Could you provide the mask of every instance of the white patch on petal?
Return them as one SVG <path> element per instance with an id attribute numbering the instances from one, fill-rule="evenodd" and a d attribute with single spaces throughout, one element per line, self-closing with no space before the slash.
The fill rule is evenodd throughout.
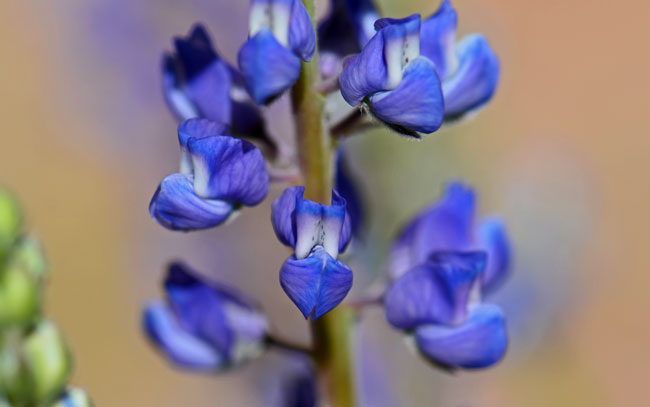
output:
<path id="1" fill-rule="evenodd" d="M 387 41 L 384 52 L 388 74 L 388 81 L 387 85 L 388 89 L 394 89 L 401 83 L 405 69 L 412 61 L 419 57 L 420 53 L 420 39 L 418 33 L 407 36 L 403 38 L 393 38 Z"/>
<path id="2" fill-rule="evenodd" d="M 168 92 L 168 97 L 169 103 L 173 106 L 174 110 L 180 115 L 183 120 L 199 117 L 198 112 L 194 105 L 186 96 L 184 92 L 178 89 L 174 89 Z"/>
<path id="3" fill-rule="evenodd" d="M 339 248 L 340 238 L 342 227 L 343 221 L 336 218 L 331 218 L 329 219 L 324 219 L 322 222 L 322 234 L 320 240 L 322 245 L 324 249 L 332 258 L 336 259 L 339 253 Z"/>
<path id="4" fill-rule="evenodd" d="M 193 185 L 195 194 L 200 197 L 205 198 L 209 198 L 208 194 L 209 184 L 210 175 L 206 163 L 201 159 L 196 157 L 192 157 L 192 161 L 194 172 L 194 180 Z"/>
<path id="5" fill-rule="evenodd" d="M 320 244 L 322 237 L 322 219 L 320 215 L 308 214 L 297 215 L 296 224 L 297 235 L 296 242 L 295 255 L 297 259 L 302 259 L 308 256 L 314 246 Z"/>
<path id="6" fill-rule="evenodd" d="M 193 173 L 193 169 L 192 158 L 186 148 L 181 148 L 180 170 L 178 171 L 182 174 L 188 175 L 192 175 Z"/>
<path id="7" fill-rule="evenodd" d="M 264 28 L 269 28 L 280 44 L 286 47 L 289 45 L 289 24 L 291 15 L 291 11 L 288 4 L 284 3 L 274 3 L 270 2 L 256 2 L 252 4 L 249 17 L 249 36 L 252 37 Z"/>

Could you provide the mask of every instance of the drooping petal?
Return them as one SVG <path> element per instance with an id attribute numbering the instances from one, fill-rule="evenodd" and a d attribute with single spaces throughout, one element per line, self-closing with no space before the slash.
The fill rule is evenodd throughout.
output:
<path id="1" fill-rule="evenodd" d="M 230 132 L 228 124 L 217 122 L 202 118 L 196 118 L 183 121 L 178 128 L 178 137 L 181 150 L 181 154 L 180 173 L 189 175 L 193 175 L 193 166 L 190 154 L 187 150 L 187 143 L 190 138 L 203 138 L 211 136 L 224 135 L 229 135 Z"/>
<path id="2" fill-rule="evenodd" d="M 225 361 L 230 360 L 234 337 L 234 333 L 228 323 L 224 308 L 224 302 L 219 292 L 214 288 L 204 282 L 183 264 L 179 263 L 174 263 L 170 265 L 164 285 L 168 301 L 176 316 L 178 322 L 181 327 L 193 335 L 201 339 L 215 348 Z"/>
<path id="3" fill-rule="evenodd" d="M 322 245 L 335 259 L 339 252 L 345 250 L 351 238 L 351 224 L 350 215 L 346 210 L 346 200 L 334 189 L 332 193 L 332 205 L 323 205 L 303 198 L 305 188 L 301 186 L 288 187 L 283 193 L 282 196 L 274 201 L 272 208 L 272 223 L 277 237 L 282 243 L 295 249 L 297 258 L 302 258 L 308 255 L 314 246 Z"/>
<path id="4" fill-rule="evenodd" d="M 431 16 L 422 22 L 420 39 L 421 43 L 421 54 L 427 57 L 435 64 L 439 77 L 443 80 L 452 72 L 456 69 L 457 63 L 454 46 L 457 26 L 457 14 L 448 0 L 443 0 L 438 10 Z"/>
<path id="5" fill-rule="evenodd" d="M 184 330 L 178 323 L 173 313 L 165 304 L 158 302 L 152 302 L 146 308 L 143 314 L 143 325 L 145 332 L 150 339 L 174 364 L 187 369 L 203 371 L 219 370 L 223 365 L 223 358 L 209 345 Z"/>
<path id="6" fill-rule="evenodd" d="M 312 58 L 315 51 L 316 43 L 316 36 L 313 24 L 310 15 L 301 0 L 293 0 L 291 12 L 291 18 L 289 24 L 289 44 L 293 52 L 297 54 L 303 61 L 309 62 Z"/>
<path id="7" fill-rule="evenodd" d="M 468 318 L 462 324 L 454 326 L 428 325 L 422 325 L 415 330 L 415 338 L 417 346 L 422 354 L 436 363 L 455 368 L 476 369 L 490 366 L 501 360 L 506 352 L 508 343 L 505 318 L 501 309 L 494 305 L 481 305 L 470 309 Z"/>
<path id="8" fill-rule="evenodd" d="M 258 104 L 265 105 L 271 102 L 294 84 L 299 76 L 301 65 L 299 57 L 280 43 L 268 28 L 262 28 L 257 34 L 249 39 L 241 48 L 238 56 L 239 66 L 246 82 L 249 93 Z"/>
<path id="9" fill-rule="evenodd" d="M 457 324 L 465 318 L 470 292 L 485 264 L 485 254 L 481 252 L 458 253 L 454 252 L 438 253 L 428 262 L 414 268 L 395 280 L 388 290 L 385 297 L 385 311 L 388 322 L 396 328 L 406 330 L 414 329 L 419 325 L 428 323 L 445 324 Z"/>
<path id="10" fill-rule="evenodd" d="M 195 25 L 187 37 L 183 38 L 179 37 L 174 40 L 176 54 L 165 54 L 163 61 L 163 87 L 167 101 L 170 107 L 181 120 L 197 117 L 204 117 L 221 122 L 230 123 L 231 115 L 231 105 L 229 101 L 231 85 L 230 68 L 218 55 L 214 49 L 205 28 L 200 25 Z"/>
<path id="11" fill-rule="evenodd" d="M 187 231 L 211 228 L 222 223 L 229 217 L 233 210 L 232 203 L 217 199 L 205 199 L 195 195 L 192 177 L 182 174 L 173 174 L 168 176 L 161 182 L 150 203 L 149 210 L 152 217 L 163 226 L 172 230 L 182 230 Z"/>
<path id="12" fill-rule="evenodd" d="M 353 277 L 352 272 L 346 265 L 334 259 L 318 245 L 309 256 L 299 260 L 294 256 L 286 260 L 280 272 L 280 282 L 284 291 L 299 309 L 306 319 L 311 316 L 314 320 L 325 314 L 338 305 L 351 289 Z"/>
<path id="13" fill-rule="evenodd" d="M 259 203 L 266 197 L 268 190 L 269 177 L 265 168 L 265 162 L 260 150 L 248 141 L 225 136 L 212 136 L 203 138 L 190 138 L 188 142 L 188 150 L 191 156 L 194 170 L 194 190 L 198 196 L 214 199 L 220 199 L 251 206 Z"/>
<path id="14" fill-rule="evenodd" d="M 487 265 L 483 277 L 482 283 L 483 291 L 490 293 L 497 289 L 508 275 L 511 258 L 511 253 L 509 240 L 504 226 L 501 220 L 495 218 L 491 218 L 486 220 L 480 225 L 478 233 L 478 239 L 480 247 L 487 252 Z"/>
<path id="15" fill-rule="evenodd" d="M 405 227 L 400 234 L 391 251 L 389 272 L 394 278 L 402 274 L 411 268 L 425 261 L 434 251 L 447 251 L 452 250 L 461 251 L 470 249 L 472 245 L 475 207 L 475 193 L 468 187 L 456 181 L 447 185 L 444 195 L 437 203 L 426 209 Z"/>
<path id="16" fill-rule="evenodd" d="M 168 269 L 168 273 L 164 284 L 168 300 L 181 326 L 186 330 L 214 347 L 224 359 L 225 364 L 235 364 L 258 354 L 263 346 L 263 341 L 268 331 L 268 321 L 255 302 L 235 288 L 227 285 L 206 281 L 198 274 L 182 263 L 171 263 Z"/>
<path id="17" fill-rule="evenodd" d="M 417 58 L 408 65 L 398 86 L 394 90 L 378 92 L 369 97 L 369 103 L 372 113 L 383 121 L 395 126 L 428 134 L 437 130 L 442 124 L 445 110 L 441 85 L 433 63 L 425 58 Z"/>
<path id="18" fill-rule="evenodd" d="M 445 103 L 445 120 L 455 120 L 478 109 L 490 100 L 498 84 L 500 69 L 499 61 L 486 40 L 482 35 L 474 34 L 464 37 L 456 47 L 456 54 L 459 61 L 458 68 L 444 80 L 442 86 Z"/>

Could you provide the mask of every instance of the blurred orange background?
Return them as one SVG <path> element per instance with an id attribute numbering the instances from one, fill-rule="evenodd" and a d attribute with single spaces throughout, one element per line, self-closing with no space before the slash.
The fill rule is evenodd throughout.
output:
<path id="1" fill-rule="evenodd" d="M 369 312 L 361 325 L 362 366 L 377 373 L 362 376 L 366 405 L 435 406 L 581 406 L 644 405 L 650 376 L 650 332 L 644 310 L 650 307 L 650 261 L 644 250 L 650 225 L 650 156 L 648 101 L 650 90 L 650 52 L 645 53 L 650 6 L 647 2 L 553 1 L 455 1 L 461 33 L 483 32 L 501 59 L 502 79 L 494 100 L 474 121 L 440 131 L 418 143 L 377 131 L 349 141 L 355 169 L 370 202 L 371 234 L 358 263 L 362 282 L 379 272 L 391 236 L 413 213 L 437 197 L 445 180 L 462 177 L 479 191 L 482 214 L 498 213 L 507 221 L 515 244 L 515 273 L 499 299 L 511 317 L 511 349 L 503 364 L 489 370 L 452 376 L 434 370 L 409 352 L 399 333 L 388 328 L 379 309 Z M 230 282 L 259 297 L 280 333 L 307 342 L 308 326 L 277 284 L 277 272 L 287 253 L 273 235 L 269 219 L 270 203 L 283 189 L 276 185 L 263 205 L 247 210 L 232 224 L 211 231 L 188 234 L 167 232 L 148 217 L 147 206 L 158 181 L 176 169 L 178 157 L 174 123 L 163 102 L 159 69 L 161 51 L 170 48 L 170 37 L 186 33 L 195 20 L 208 26 L 221 53 L 232 63 L 247 33 L 247 1 L 60 0 L 55 2 L 0 2 L 0 121 L 3 133 L 0 151 L 0 182 L 15 191 L 26 208 L 29 229 L 44 241 L 53 274 L 47 294 L 47 313 L 60 325 L 74 352 L 77 365 L 73 382 L 89 391 L 99 406 L 262 406 L 280 354 L 273 353 L 228 375 L 202 376 L 175 371 L 144 341 L 139 328 L 140 308 L 146 300 L 160 296 L 159 284 L 166 262 L 179 257 L 208 274 Z M 377 0 L 386 15 L 432 14 L 438 1 Z"/>

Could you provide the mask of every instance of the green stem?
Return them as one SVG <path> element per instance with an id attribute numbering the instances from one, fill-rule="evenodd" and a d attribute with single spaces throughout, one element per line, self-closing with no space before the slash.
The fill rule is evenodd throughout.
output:
<path id="1" fill-rule="evenodd" d="M 332 178 L 332 152 L 331 139 L 325 131 L 323 118 L 325 98 L 315 88 L 320 79 L 317 49 L 311 62 L 302 62 L 301 73 L 292 90 L 292 104 L 296 122 L 296 128 L 298 136 L 299 154 L 300 163 L 305 183 L 305 198 L 328 205 L 331 200 Z M 314 13 L 314 0 L 302 0 L 313 19 Z"/>
<path id="2" fill-rule="evenodd" d="M 324 98 L 316 88 L 320 78 L 317 49 L 311 62 L 302 62 L 301 73 L 292 90 L 292 104 L 296 122 L 296 130 L 298 135 L 299 157 L 305 185 L 305 198 L 328 205 L 331 203 L 333 150 L 331 138 L 324 124 Z M 312 323 L 313 354 L 329 405 L 340 407 L 352 407 L 356 405 L 354 370 L 352 360 L 352 333 L 355 316 L 353 309 L 341 305 Z M 314 0 L 302 0 L 309 13 L 314 21 Z"/>

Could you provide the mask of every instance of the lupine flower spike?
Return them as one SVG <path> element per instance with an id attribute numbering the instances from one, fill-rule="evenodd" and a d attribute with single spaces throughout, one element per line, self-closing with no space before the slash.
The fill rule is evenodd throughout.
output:
<path id="1" fill-rule="evenodd" d="M 83 390 L 65 387 L 72 372 L 71 353 L 60 332 L 54 324 L 43 316 L 43 294 L 48 268 L 41 246 L 34 237 L 24 235 L 21 211 L 19 205 L 8 192 L 0 187 L 0 384 L 0 407 L 21 407 L 36 406 L 65 407 L 92 407 L 92 402 Z"/>
<path id="2" fill-rule="evenodd" d="M 506 280 L 511 261 L 509 240 L 502 222 L 493 217 L 475 224 L 475 194 L 461 183 L 449 183 L 441 200 L 423 211 L 402 229 L 388 254 L 388 281 L 368 296 L 342 304 L 353 286 L 353 272 L 339 257 L 345 251 L 355 254 L 350 241 L 370 229 L 365 196 L 358 190 L 351 153 L 340 140 L 380 123 L 414 139 L 435 132 L 444 124 L 470 117 L 493 97 L 499 78 L 499 61 L 482 34 L 471 34 L 456 42 L 457 13 L 446 0 L 431 17 L 382 18 L 372 0 L 331 0 L 329 12 L 319 24 L 312 22 L 313 2 L 300 0 L 250 0 L 248 37 L 238 52 L 238 69 L 231 66 L 216 52 L 206 30 L 197 24 L 186 37 L 175 39 L 175 51 L 165 55 L 163 65 L 165 97 L 179 121 L 180 171 L 163 179 L 148 207 L 153 218 L 167 229 L 186 231 L 206 229 L 223 224 L 246 206 L 258 205 L 267 196 L 270 181 L 302 182 L 309 187 L 289 186 L 272 205 L 271 221 L 278 240 L 293 250 L 279 270 L 279 285 L 313 328 L 312 347 L 284 340 L 270 333 L 268 320 L 254 301 L 228 286 L 208 281 L 181 263 L 171 264 L 165 282 L 165 300 L 149 302 L 143 313 L 143 326 L 150 341 L 174 366 L 193 371 L 223 372 L 254 358 L 270 345 L 305 357 L 307 373 L 286 378 L 276 398 L 282 405 L 313 406 L 320 401 L 316 389 L 327 388 L 327 405 L 357 405 L 349 335 L 362 307 L 381 304 L 388 323 L 415 345 L 417 352 L 434 365 L 449 370 L 486 368 L 499 362 L 507 352 L 508 338 L 504 312 L 483 300 Z M 274 158 L 267 163 L 260 149 L 247 139 L 267 140 L 263 109 L 290 90 L 297 140 L 285 143 L 278 137 L 270 144 Z M 38 302 L 24 301 L 13 319 L 21 321 L 22 310 L 40 307 Z M 317 376 L 337 377 L 325 386 L 315 384 Z M 0 237 L 0 261 L 7 242 Z M 331 189 L 331 201 L 322 195 Z M 306 198 L 321 197 L 319 203 Z"/>

